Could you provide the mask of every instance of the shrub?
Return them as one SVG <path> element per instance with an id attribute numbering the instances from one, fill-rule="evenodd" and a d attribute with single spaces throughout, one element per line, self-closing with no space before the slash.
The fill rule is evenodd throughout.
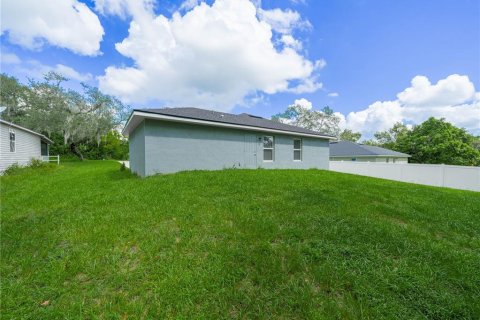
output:
<path id="1" fill-rule="evenodd" d="M 8 167 L 8 168 L 4 170 L 3 175 L 12 175 L 16 174 L 20 172 L 22 168 L 18 163 L 13 163 L 13 164 Z"/>
<path id="2" fill-rule="evenodd" d="M 39 159 L 32 158 L 29 162 L 27 166 L 27 167 L 34 168 L 42 167 L 46 165 L 47 164 L 43 161 Z"/>
<path id="3" fill-rule="evenodd" d="M 81 162 L 81 160 L 78 156 L 71 154 L 60 154 L 60 161 L 63 162 Z"/>
<path id="4" fill-rule="evenodd" d="M 19 174 L 28 169 L 50 168 L 57 167 L 57 166 L 58 165 L 45 162 L 39 159 L 32 158 L 25 167 L 17 163 L 15 163 L 9 166 L 3 173 L 3 175 L 14 175 Z"/>

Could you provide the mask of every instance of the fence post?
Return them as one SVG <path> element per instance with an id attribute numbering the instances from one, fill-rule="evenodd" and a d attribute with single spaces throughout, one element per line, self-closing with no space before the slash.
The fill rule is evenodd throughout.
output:
<path id="1" fill-rule="evenodd" d="M 57 155 L 57 165 L 59 165 L 59 155 Z"/>

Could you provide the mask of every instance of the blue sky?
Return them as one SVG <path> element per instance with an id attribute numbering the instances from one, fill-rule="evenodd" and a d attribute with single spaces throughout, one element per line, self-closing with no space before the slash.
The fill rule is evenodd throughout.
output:
<path id="1" fill-rule="evenodd" d="M 397 120 L 412 125 L 432 116 L 441 117 L 480 135 L 480 2 L 476 0 L 348 0 L 340 1 L 312 0 L 256 1 L 252 4 L 246 0 L 219 0 L 200 5 L 199 1 L 165 1 L 99 0 L 95 1 L 65 0 L 60 7 L 56 1 L 22 1 L 6 0 L 2 2 L 1 70 L 24 81 L 28 77 L 39 77 L 44 72 L 52 69 L 63 72 L 75 82 L 85 81 L 121 98 L 135 107 L 196 106 L 234 112 L 247 112 L 267 117 L 282 111 L 295 101 L 319 109 L 328 104 L 342 116 L 342 126 L 370 135 L 377 130 L 387 129 Z M 47 27 L 34 24 L 39 21 L 59 21 Z M 137 27 L 136 33 L 128 30 L 132 25 Z M 271 28 L 271 37 L 264 31 Z M 123 49 L 117 47 L 124 40 Z"/>
<path id="2" fill-rule="evenodd" d="M 479 1 L 431 0 L 326 1 L 309 1 L 308 6 L 297 6 L 298 10 L 313 24 L 313 30 L 308 36 L 307 48 L 312 55 L 324 58 L 327 62 L 327 66 L 321 73 L 321 79 L 327 89 L 340 93 L 339 97 L 334 99 L 327 97 L 324 91 L 304 96 L 318 105 L 331 105 L 334 109 L 345 113 L 357 110 L 377 100 L 389 100 L 402 90 L 408 87 L 412 78 L 417 75 L 424 75 L 434 82 L 456 73 L 468 76 L 478 89 L 480 85 L 480 16 Z M 286 96 L 287 101 L 292 100 L 293 96 Z M 274 102 L 281 103 L 283 96 Z"/>

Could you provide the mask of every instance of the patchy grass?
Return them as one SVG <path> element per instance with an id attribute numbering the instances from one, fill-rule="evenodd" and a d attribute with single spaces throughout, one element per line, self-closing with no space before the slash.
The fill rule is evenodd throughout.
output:
<path id="1" fill-rule="evenodd" d="M 228 170 L 217 172 L 190 172 L 139 179 L 126 171 L 120 171 L 118 163 L 110 161 L 69 163 L 59 167 L 28 169 L 20 174 L 1 178 L 1 318 L 33 319 L 82 318 L 122 319 L 163 318 L 315 318 L 322 319 L 345 318 L 421 318 L 442 319 L 480 318 L 480 193 L 437 188 L 323 171 L 265 170 Z"/>

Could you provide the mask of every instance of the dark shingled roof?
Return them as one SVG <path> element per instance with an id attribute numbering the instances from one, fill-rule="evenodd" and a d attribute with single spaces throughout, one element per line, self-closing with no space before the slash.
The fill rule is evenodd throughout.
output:
<path id="1" fill-rule="evenodd" d="M 371 146 L 362 144 L 358 144 L 353 142 L 347 141 L 340 141 L 336 142 L 330 142 L 330 157 L 339 157 L 362 156 L 382 156 L 405 157 L 410 157 L 410 155 L 375 146 Z"/>
<path id="2" fill-rule="evenodd" d="M 184 118 L 208 121 L 222 123 L 254 127 L 291 132 L 322 136 L 332 137 L 331 135 L 303 128 L 286 124 L 256 116 L 244 113 L 238 115 L 202 109 L 189 107 L 185 108 L 173 108 L 151 109 L 135 109 L 134 111 L 144 112 Z"/>

